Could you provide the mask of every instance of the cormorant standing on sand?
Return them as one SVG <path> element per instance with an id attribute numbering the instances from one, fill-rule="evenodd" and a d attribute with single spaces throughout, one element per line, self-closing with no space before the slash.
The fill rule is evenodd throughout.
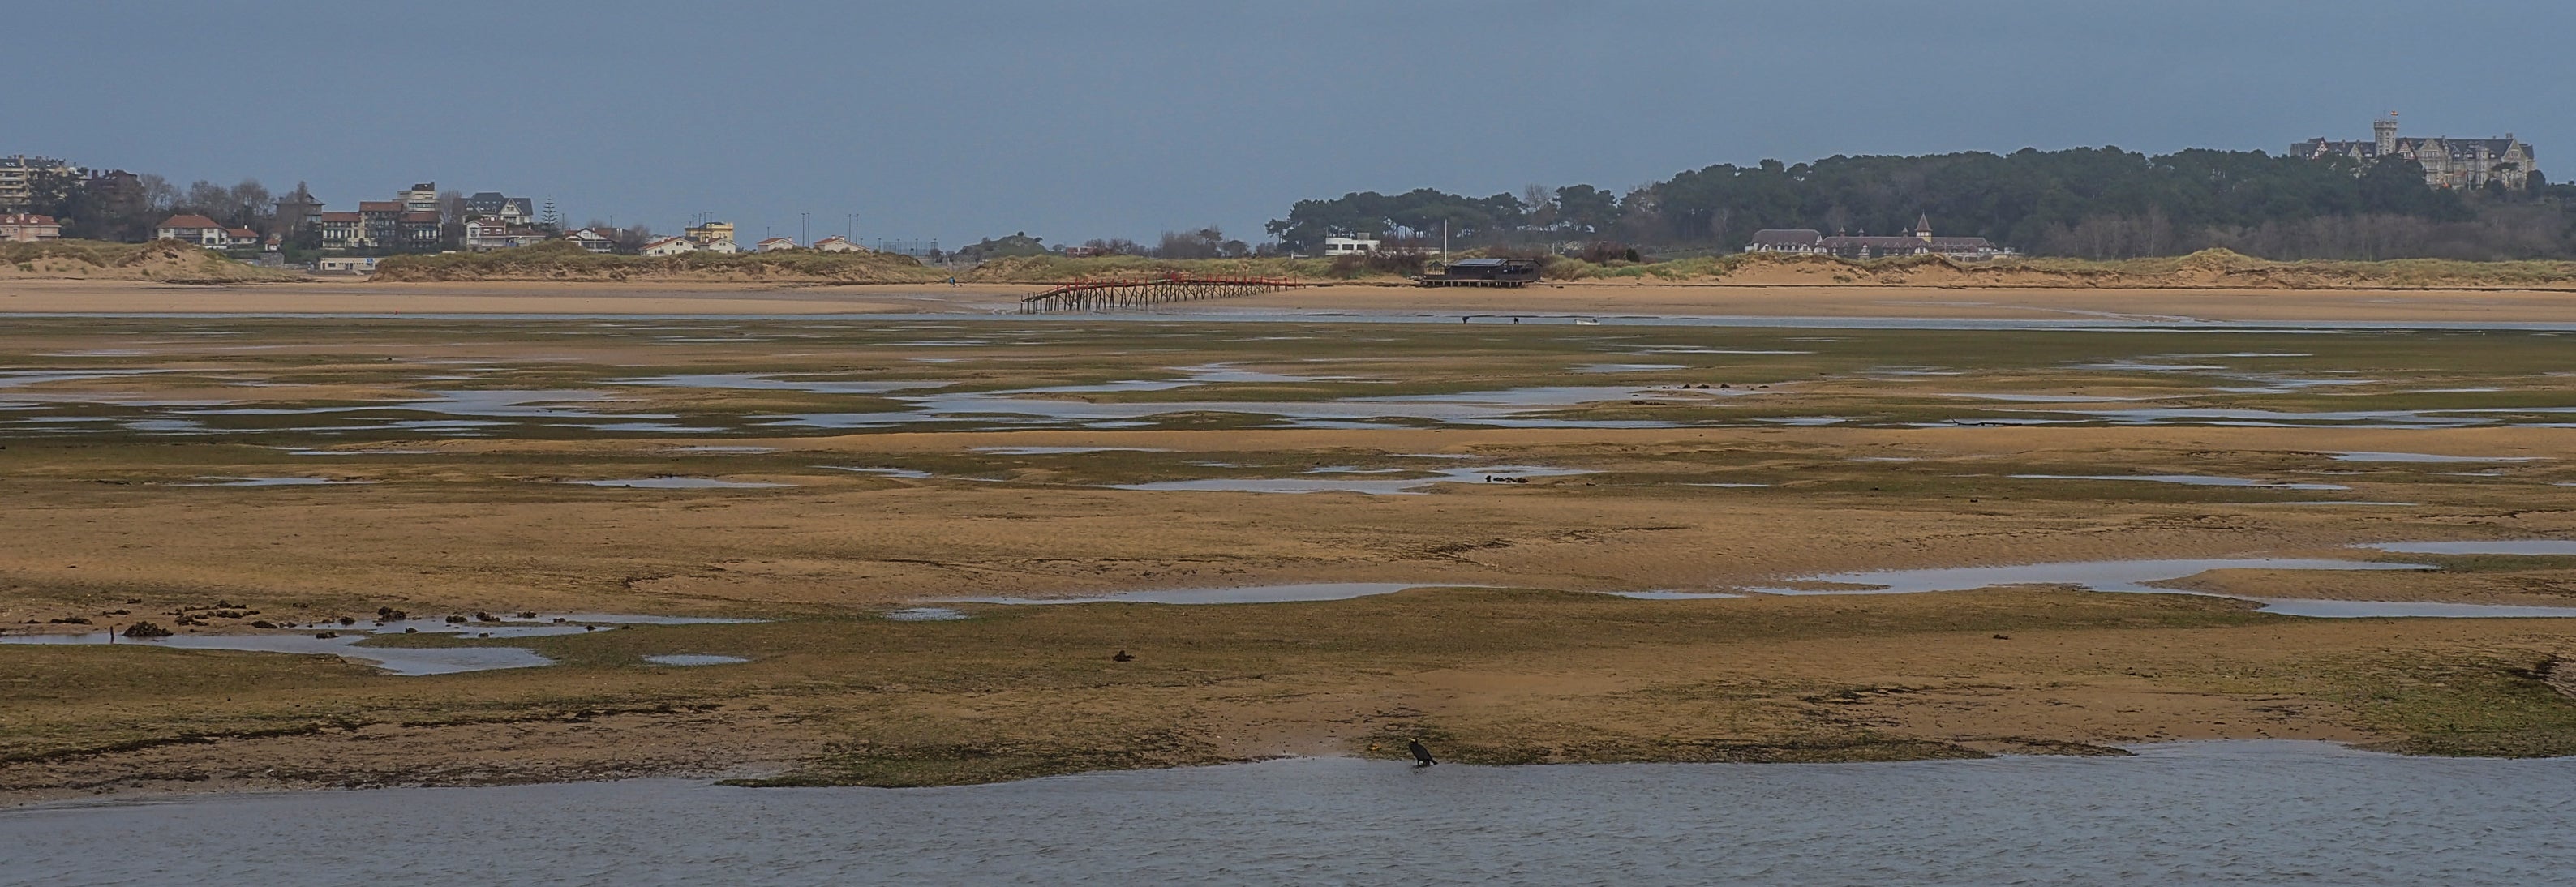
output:
<path id="1" fill-rule="evenodd" d="M 1426 747 L 1417 739 L 1408 741 L 1409 751 L 1417 761 L 1416 768 L 1435 766 L 1437 762 Z"/>

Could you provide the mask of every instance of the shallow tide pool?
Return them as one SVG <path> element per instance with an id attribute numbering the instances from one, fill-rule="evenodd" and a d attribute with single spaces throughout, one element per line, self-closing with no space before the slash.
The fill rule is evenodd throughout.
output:
<path id="1" fill-rule="evenodd" d="M 1393 593 L 1413 588 L 1448 585 L 1443 583 L 1306 583 L 1246 587 L 1137 590 L 1090 596 L 1057 598 L 997 597 L 967 597 L 946 599 L 942 602 L 1037 605 L 1100 603 L 1149 603 L 1182 605 L 1278 603 L 1340 600 Z"/>
<path id="2" fill-rule="evenodd" d="M 554 661 L 530 649 L 504 646 L 438 647 L 360 646 L 361 642 L 377 636 L 433 635 L 481 639 L 525 638 L 587 633 L 627 625 L 691 625 L 752 623 L 754 619 L 598 613 L 569 613 L 458 622 L 441 617 L 363 621 L 353 625 L 319 623 L 254 633 L 180 633 L 160 638 L 138 639 L 119 637 L 111 631 L 68 633 L 32 632 L 0 635 L 0 644 L 97 645 L 157 649 L 215 650 L 337 656 L 372 665 L 392 675 L 414 676 L 546 666 Z"/>

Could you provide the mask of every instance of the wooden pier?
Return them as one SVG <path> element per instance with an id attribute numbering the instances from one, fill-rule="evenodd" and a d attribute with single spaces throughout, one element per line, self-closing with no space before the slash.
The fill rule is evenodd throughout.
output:
<path id="1" fill-rule="evenodd" d="M 1023 299 L 1022 313 L 1130 310 L 1170 303 L 1240 297 L 1317 284 L 1263 277 L 1221 277 L 1186 275 L 1176 272 L 1153 278 L 1081 281 L 1058 286 Z"/>

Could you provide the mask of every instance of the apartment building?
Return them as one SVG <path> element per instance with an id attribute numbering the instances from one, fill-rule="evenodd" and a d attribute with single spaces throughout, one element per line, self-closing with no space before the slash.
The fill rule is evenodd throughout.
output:
<path id="1" fill-rule="evenodd" d="M 82 169 L 60 160 L 22 155 L 0 156 L 0 210 L 24 210 L 32 201 L 31 178 L 50 172 L 76 177 L 81 175 Z"/>

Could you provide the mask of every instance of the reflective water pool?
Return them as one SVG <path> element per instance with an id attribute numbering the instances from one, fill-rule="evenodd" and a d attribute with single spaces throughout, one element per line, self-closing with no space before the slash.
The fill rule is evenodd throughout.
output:
<path id="1" fill-rule="evenodd" d="M 736 664 L 751 661 L 742 657 L 705 654 L 665 654 L 642 656 L 642 661 L 654 665 L 680 667 Z"/>
<path id="2" fill-rule="evenodd" d="M 2411 601 L 2313 600 L 2224 594 L 2169 588 L 2149 584 L 2183 579 L 2215 570 L 2421 571 L 2435 569 L 2431 565 L 2326 559 L 2240 558 L 2069 562 L 2001 566 L 1855 572 L 1801 577 L 1798 587 L 1762 587 L 1749 590 L 1782 595 L 1901 594 L 1967 590 L 2010 585 L 2065 585 L 2101 592 L 2204 595 L 2240 599 L 2261 603 L 2260 612 L 2316 618 L 2576 618 L 2576 608 Z M 2393 543 L 2388 546 L 2361 546 L 2393 551 L 2408 550 L 2422 543 Z M 2456 543 L 2471 546 L 2490 543 Z"/>
<path id="3" fill-rule="evenodd" d="M 503 646 L 431 647 L 358 646 L 361 642 L 377 636 L 434 635 L 481 639 L 523 638 L 585 633 L 628 625 L 702 625 L 758 622 L 751 619 L 598 613 L 565 613 L 484 619 L 428 617 L 396 620 L 368 620 L 345 626 L 335 623 L 318 623 L 259 633 L 180 633 L 161 638 L 137 639 L 119 637 L 111 631 L 72 633 L 34 632 L 0 635 L 0 644 L 105 645 L 151 649 L 219 650 L 337 656 L 366 663 L 394 675 L 414 676 L 552 665 L 554 661 L 529 649 Z"/>
<path id="4" fill-rule="evenodd" d="M 1363 476 L 1305 476 L 1289 478 L 1223 478 L 1108 485 L 1115 489 L 1150 491 L 1221 491 L 1296 494 L 1327 492 L 1351 492 L 1374 495 L 1420 494 L 1433 485 L 1447 483 L 1515 483 L 1531 478 L 1572 476 L 1593 473 L 1589 470 L 1507 465 L 1439 470 L 1426 476 L 1382 479 Z M 1340 473 L 1365 475 L 1381 473 L 1376 471 Z"/>
<path id="5" fill-rule="evenodd" d="M 552 665 L 552 661 L 530 649 L 511 647 L 467 647 L 415 648 L 354 646 L 374 635 L 358 629 L 334 629 L 336 637 L 322 638 L 315 633 L 235 635 L 181 635 L 147 640 L 116 638 L 107 632 L 0 636 L 0 644 L 60 644 L 129 646 L 143 648 L 244 651 L 337 656 L 371 665 L 393 675 L 417 676 Z"/>
<path id="6" fill-rule="evenodd" d="M 2229 477 L 2190 475 L 2074 475 L 2018 474 L 2009 476 L 2018 479 L 2040 479 L 2106 481 L 2135 481 L 2200 486 L 2244 487 L 2270 489 L 2328 491 L 2345 490 L 2350 488 L 2334 484 L 2278 482 Z"/>
<path id="7" fill-rule="evenodd" d="M 587 486 L 656 489 L 741 489 L 787 487 L 793 484 L 769 482 L 736 481 L 713 478 L 689 477 L 656 477 L 650 478 L 605 479 L 595 480 L 566 480 L 561 483 Z"/>
<path id="8" fill-rule="evenodd" d="M 1099 603 L 1149 603 L 1187 605 L 1216 604 L 1250 604 L 1340 600 L 1393 593 L 1413 588 L 1431 587 L 1439 583 L 1306 583 L 1248 587 L 1164 589 L 1130 591 L 1092 596 L 1057 598 L 993 597 L 969 597 L 946 599 L 951 602 L 1032 605 Z"/>
<path id="9" fill-rule="evenodd" d="M 2355 462 L 2432 463 L 2483 463 L 2539 461 L 2544 457 L 2479 457 L 2397 452 L 2337 451 L 2331 454 L 2336 461 Z"/>

